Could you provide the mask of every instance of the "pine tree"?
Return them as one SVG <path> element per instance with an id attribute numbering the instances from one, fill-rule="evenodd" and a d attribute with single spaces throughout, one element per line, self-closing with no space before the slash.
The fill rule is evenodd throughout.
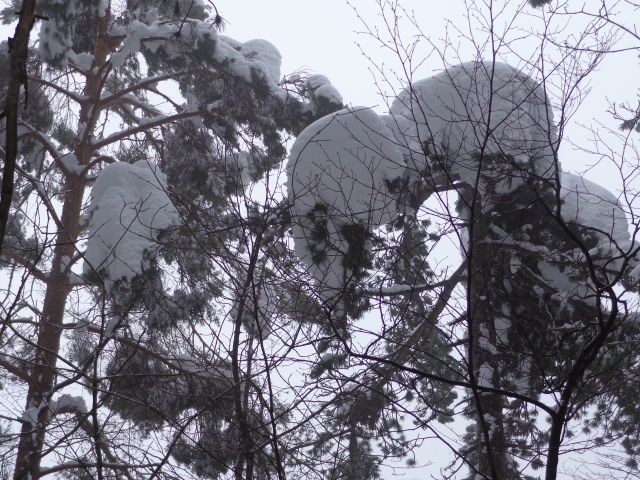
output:
<path id="1" fill-rule="evenodd" d="M 542 86 L 515 68 L 496 62 L 468 62 L 411 85 L 398 95 L 384 120 L 361 109 L 345 110 L 312 124 L 295 141 L 289 166 L 290 196 L 293 206 L 296 253 L 308 265 L 318 284 L 318 293 L 331 308 L 326 318 L 338 341 L 324 347 L 338 350 L 346 378 L 361 368 L 358 384 L 348 389 L 349 418 L 360 428 L 373 427 L 396 402 L 398 390 L 390 387 L 403 372 L 436 382 L 442 398 L 425 402 L 432 410 L 446 409 L 454 398 L 443 386 L 465 386 L 469 393 L 467 412 L 472 421 L 460 457 L 470 468 L 469 478 L 524 479 L 522 462 L 538 469 L 546 462 L 546 479 L 556 478 L 560 445 L 571 421 L 583 415 L 586 423 L 604 425 L 601 411 L 608 410 L 601 401 L 622 386 L 616 377 L 631 380 L 617 368 L 630 369 L 634 362 L 629 345 L 621 346 L 620 335 L 628 336 L 631 344 L 635 342 L 635 316 L 626 308 L 628 295 L 637 289 L 637 246 L 631 241 L 626 215 L 617 199 L 605 189 L 576 175 L 560 172 L 553 111 Z M 418 236 L 414 245 L 418 258 L 405 248 L 390 250 L 393 269 L 378 263 L 379 277 L 374 277 L 373 252 L 392 248 L 385 241 L 409 241 L 412 236 L 384 238 L 378 227 L 394 222 L 388 229 L 401 228 L 416 236 L 413 212 L 433 194 L 448 190 L 458 192 L 458 226 L 450 219 L 462 252 L 466 296 L 458 324 L 464 326 L 464 357 L 456 359 L 433 337 L 450 338 L 441 322 L 442 304 L 449 304 L 451 291 L 462 278 L 456 274 L 446 280 L 434 306 L 411 306 L 411 299 L 422 290 L 437 292 L 425 250 L 428 235 Z M 405 306 L 399 313 L 391 301 L 384 322 L 385 333 L 362 349 L 353 347 L 348 325 L 356 322 L 371 300 L 365 294 L 377 280 L 382 282 L 374 294 L 396 296 Z M 629 426 L 634 414 L 625 412 L 606 430 L 609 437 L 622 434 L 619 428 L 624 425 L 625 448 L 635 456 L 635 428 Z M 351 242 L 345 231 L 362 230 L 358 261 L 352 262 Z M 422 322 L 431 322 L 434 334 L 419 324 L 408 331 L 402 327 L 415 310 Z M 362 452 L 350 448 L 345 456 L 363 465 Z M 550 426 L 545 429 L 535 417 L 541 413 L 549 416 Z M 381 403 L 361 419 L 357 412 L 367 412 L 379 395 Z M 385 430 L 369 431 L 369 438 L 380 438 Z M 433 370 L 439 360 L 450 368 L 444 371 Z M 394 221 L 387 208 L 395 208 L 400 216 Z M 393 321 L 395 313 L 402 317 L 401 324 Z M 356 367 L 352 358 L 367 361 Z M 397 271 L 408 262 L 413 269 Z M 589 410 L 597 405 L 595 420 Z M 417 301 L 431 303 L 428 296 Z M 382 343 L 387 351 L 375 350 Z M 328 192 L 342 192 L 337 198 Z"/>
<path id="2" fill-rule="evenodd" d="M 17 402 L 27 402 L 9 430 L 20 424 L 17 443 L 3 442 L 5 466 L 14 455 L 13 477 L 34 479 L 56 471 L 73 478 L 105 478 L 159 474 L 216 477 L 234 470 L 236 478 L 270 478 L 283 472 L 282 445 L 274 434 L 281 419 L 276 402 L 261 390 L 265 374 L 251 375 L 251 357 L 270 328 L 261 298 L 288 295 L 273 289 L 273 265 L 265 262 L 260 252 L 282 243 L 282 207 L 272 198 L 261 204 L 251 200 L 248 188 L 278 169 L 285 157 L 286 135 L 296 133 L 313 120 L 339 107 L 342 100 L 324 76 L 280 79 L 280 53 L 267 41 L 238 42 L 220 34 L 221 17 L 202 1 L 131 1 L 122 6 L 99 1 L 38 2 L 38 15 L 47 18 L 39 30 L 39 49 L 30 51 L 27 109 L 19 117 L 18 179 L 2 258 L 11 278 L 3 303 L 5 314 L 2 363 Z M 4 21 L 13 21 L 16 4 L 4 10 Z M 225 336 L 232 344 L 227 352 L 222 348 Z M 7 43 L 0 52 L 7 59 Z"/>

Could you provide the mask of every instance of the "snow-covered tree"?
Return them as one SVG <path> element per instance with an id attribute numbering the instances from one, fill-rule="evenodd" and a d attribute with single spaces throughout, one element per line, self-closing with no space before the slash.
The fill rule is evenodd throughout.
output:
<path id="1" fill-rule="evenodd" d="M 339 112 L 311 124 L 297 139 L 291 151 L 288 179 L 297 255 L 305 262 L 327 309 L 327 329 L 335 339 L 325 343 L 319 376 L 344 387 L 346 405 L 330 415 L 351 420 L 349 447 L 344 446 L 345 469 L 353 459 L 364 466 L 375 454 L 351 449 L 351 441 L 364 446 L 396 429 L 384 417 L 395 410 L 410 412 L 415 424 L 427 426 L 426 419 L 453 420 L 453 399 L 466 388 L 465 411 L 472 421 L 456 459 L 469 467 L 469 478 L 515 479 L 528 477 L 546 464 L 546 479 L 556 479 L 561 445 L 578 432 L 593 437 L 584 443 L 600 445 L 621 439 L 632 469 L 637 455 L 637 417 L 622 389 L 636 384 L 628 372 L 636 370 L 638 254 L 634 193 L 635 163 L 621 152 L 618 163 L 626 194 L 620 198 L 579 175 L 563 172 L 558 154 L 572 97 L 606 52 L 606 42 L 591 50 L 589 61 L 578 59 L 581 43 L 565 63 L 573 69 L 561 78 L 562 89 L 555 88 L 547 52 L 540 47 L 540 61 L 524 70 L 498 62 L 503 46 L 494 30 L 488 29 L 487 60 L 454 65 L 431 77 L 411 82 L 391 103 L 388 115 L 378 116 L 361 107 Z M 442 238 L 456 241 L 462 254 L 458 268 L 436 270 L 428 254 Z M 392 3 L 389 32 L 400 56 L 416 46 L 399 48 L 398 3 Z M 379 329 L 365 327 L 361 315 L 373 306 L 379 310 Z M 602 18 L 579 38 L 588 44 L 607 21 Z M 568 47 L 546 30 L 542 41 Z M 385 438 L 402 452 L 407 440 Z M 489 9 L 487 24 L 495 19 Z"/>
<path id="2" fill-rule="evenodd" d="M 266 40 L 238 41 L 221 33 L 224 22 L 213 3 L 200 0 L 38 1 L 37 41 L 31 48 L 18 127 L 17 178 L 2 256 L 1 396 L 0 472 L 19 480 L 54 475 L 64 478 L 378 479 L 385 459 L 409 457 L 430 432 L 452 448 L 452 475 L 500 480 L 530 477 L 546 464 L 546 480 L 557 478 L 559 449 L 574 437 L 578 447 L 620 445 L 632 470 L 639 452 L 637 289 L 640 277 L 635 179 L 638 165 L 622 154 L 614 160 L 625 186 L 621 196 L 561 167 L 560 147 L 575 99 L 609 47 L 602 31 L 616 25 L 603 13 L 584 28 L 573 51 L 545 13 L 563 10 L 534 0 L 544 26 L 541 44 L 513 67 L 501 60 L 509 46 L 492 26 L 474 55 L 416 81 L 410 64 L 384 115 L 366 107 L 349 107 L 324 75 L 282 75 L 280 52 Z M 380 2 L 397 53 L 417 50 L 400 48 L 397 2 Z M 448 439 L 438 427 L 465 418 L 468 429 Z M 2 12 L 9 23 L 21 8 L 16 0 Z M 0 93 L 7 94 L 8 73 L 0 71 Z M 9 44 L 0 45 L 0 64 L 7 64 Z M 488 10 L 486 26 L 506 13 Z M 470 3 L 471 17 L 482 18 L 479 4 Z M 457 248 L 441 259 L 447 241 Z M 519 7 L 507 26 L 518 23 Z"/>
<path id="3" fill-rule="evenodd" d="M 2 365 L 4 370 L 3 418 L 8 422 L 2 443 L 3 466 L 17 479 L 36 478 L 55 473 L 69 478 L 198 477 L 214 478 L 233 472 L 237 478 L 273 478 L 285 471 L 277 429 L 287 420 L 285 408 L 265 386 L 271 364 L 252 368 L 252 357 L 273 328 L 270 319 L 295 301 L 295 289 L 275 283 L 274 265 L 261 252 L 283 246 L 282 209 L 266 183 L 285 159 L 287 135 L 299 133 L 310 122 L 341 107 L 341 97 L 323 75 L 281 77 L 279 51 L 266 40 L 239 42 L 219 32 L 222 21 L 213 4 L 199 1 L 78 1 L 37 1 L 39 37 L 26 66 L 28 80 L 18 123 L 18 174 L 2 259 L 8 284 L 3 287 Z M 20 2 L 14 2 L 2 11 L 5 22 L 13 22 Z M 261 203 L 249 190 L 259 182 L 268 187 Z M 8 65 L 9 44 L 0 45 L 0 64 Z M 3 98 L 8 80 L 3 69 L 0 78 Z"/>

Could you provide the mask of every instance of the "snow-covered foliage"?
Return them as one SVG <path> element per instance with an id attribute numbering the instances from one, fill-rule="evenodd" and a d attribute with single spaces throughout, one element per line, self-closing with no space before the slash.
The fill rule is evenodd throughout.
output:
<path id="1" fill-rule="evenodd" d="M 286 92 L 278 87 L 280 80 L 281 55 L 274 45 L 264 40 L 256 39 L 243 43 L 226 36 L 218 35 L 217 31 L 208 22 L 193 18 L 183 23 L 168 23 L 158 16 L 158 10 L 153 8 L 145 12 L 138 12 L 137 18 L 130 18 L 114 28 L 114 34 L 123 35 L 125 39 L 119 50 L 111 54 L 110 63 L 115 66 L 121 66 L 125 59 L 143 50 L 154 53 L 159 50 L 170 59 L 177 60 L 184 55 L 186 48 L 192 49 L 192 53 L 211 66 L 223 68 L 237 79 L 252 84 L 257 78 L 264 83 L 269 92 L 278 96 L 282 99 L 286 98 Z"/>
<path id="2" fill-rule="evenodd" d="M 183 414 L 194 409 L 198 410 L 197 428 L 189 429 L 189 435 L 177 434 L 173 440 L 173 457 L 179 462 L 194 470 L 198 475 L 208 478 L 217 478 L 225 473 L 234 462 L 238 439 L 238 427 L 234 419 L 234 389 L 230 365 L 223 362 L 204 362 L 199 358 L 182 354 L 165 354 L 161 357 L 143 349 L 120 345 L 115 360 L 107 367 L 110 378 L 109 385 L 103 396 L 103 401 L 122 416 L 148 431 L 159 428 L 167 421 L 178 422 Z M 263 425 L 257 417 L 253 427 L 256 437 L 264 436 Z"/>
<path id="3" fill-rule="evenodd" d="M 84 269 L 85 273 L 97 272 L 102 274 L 106 287 L 110 288 L 120 280 L 130 281 L 145 270 L 158 247 L 157 243 L 158 237 L 162 231 L 179 225 L 180 218 L 166 191 L 166 176 L 142 159 L 134 164 L 116 163 L 107 166 L 101 172 L 92 191 L 91 213 Z"/>
<path id="4" fill-rule="evenodd" d="M 551 107 L 547 101 L 544 87 L 520 71 L 506 64 L 495 62 L 467 62 L 450 68 L 432 77 L 414 83 L 399 94 L 392 104 L 390 110 L 391 115 L 403 119 L 394 121 L 399 125 L 407 125 L 404 130 L 414 143 L 425 145 L 432 168 L 445 170 L 454 177 L 471 186 L 475 185 L 479 167 L 478 160 L 480 156 L 503 156 L 515 165 L 513 171 L 525 170 L 528 175 L 535 175 L 541 178 L 554 178 L 556 165 L 554 152 L 555 140 L 555 129 Z M 512 191 L 522 182 L 512 174 L 500 180 L 499 190 L 505 193 Z"/>
<path id="5" fill-rule="evenodd" d="M 343 286 L 352 273 L 344 269 L 343 260 L 350 243 L 342 232 L 343 225 L 364 225 L 367 231 L 389 221 L 400 198 L 391 185 L 402 177 L 406 168 L 411 169 L 412 182 L 420 182 L 425 172 L 442 170 L 471 187 L 477 184 L 486 205 L 492 202 L 485 193 L 504 195 L 514 191 L 530 178 L 553 181 L 556 172 L 555 131 L 552 112 L 542 85 L 507 64 L 484 62 L 469 62 L 451 68 L 433 77 L 416 82 L 400 93 L 391 105 L 390 114 L 379 117 L 366 108 L 345 110 L 321 119 L 302 133 L 292 148 L 288 170 L 289 197 L 293 203 L 294 229 L 297 255 L 307 263 L 320 283 L 334 290 Z"/>
<path id="6" fill-rule="evenodd" d="M 574 249 L 567 252 L 560 251 L 545 255 L 538 265 L 542 278 L 556 291 L 555 295 L 564 302 L 574 299 L 594 306 L 597 298 L 597 288 L 589 278 L 585 269 L 586 257 L 583 248 L 587 249 L 590 260 L 599 278 L 610 281 L 632 275 L 638 263 L 632 252 L 634 247 L 631 238 L 627 216 L 617 198 L 605 188 L 576 174 L 561 172 L 559 177 L 561 183 L 559 195 L 560 202 L 559 209 L 562 219 L 574 232 L 581 245 L 569 239 L 565 240 L 566 245 L 573 245 Z"/>
<path id="7" fill-rule="evenodd" d="M 319 204 L 325 205 L 330 211 L 331 218 L 336 222 L 346 224 L 358 223 L 375 226 L 389 222 L 395 212 L 395 203 L 390 184 L 404 172 L 404 161 L 398 149 L 391 140 L 391 132 L 374 111 L 364 107 L 354 107 L 331 114 L 313 123 L 298 136 L 291 150 L 288 171 L 288 184 L 291 198 L 294 204 L 294 214 L 304 216 Z"/>
<path id="8" fill-rule="evenodd" d="M 311 105 L 314 112 L 321 110 L 326 110 L 326 105 L 341 105 L 343 101 L 341 94 L 337 90 L 330 82 L 326 76 L 317 74 L 308 77 L 306 81 L 306 87 L 311 95 L 312 101 Z"/>
<path id="9" fill-rule="evenodd" d="M 560 197 L 562 202 L 560 210 L 561 216 L 566 222 L 581 226 L 588 234 L 596 239 L 597 245 L 593 251 L 596 256 L 611 260 L 628 252 L 631 246 L 631 240 L 627 216 L 617 198 L 605 188 L 579 175 L 563 172 L 560 175 L 561 188 Z"/>
<path id="10" fill-rule="evenodd" d="M 42 23 L 40 30 L 39 43 L 41 57 L 44 61 L 58 65 L 64 65 L 70 60 L 81 68 L 88 69 L 91 64 L 87 51 L 93 48 L 95 39 L 90 38 L 91 31 L 86 28 L 88 19 L 94 16 L 103 17 L 107 14 L 108 2 L 104 0 L 71 0 L 67 1 L 53 0 L 46 0 L 38 4 L 38 11 L 47 14 L 48 20 Z"/>
<path id="11" fill-rule="evenodd" d="M 86 414 L 88 410 L 85 400 L 82 396 L 67 394 L 62 394 L 50 403 L 49 408 L 53 414 L 71 413 L 77 415 Z"/>
<path id="12" fill-rule="evenodd" d="M 282 58 L 280 53 L 274 45 L 267 41 L 262 39 L 253 39 L 241 44 L 239 49 L 242 54 L 249 59 L 257 63 L 264 71 L 266 77 L 268 76 L 273 83 L 278 84 L 281 79 L 281 70 Z"/>
<path id="13" fill-rule="evenodd" d="M 396 201 L 392 184 L 403 175 L 405 164 L 401 152 L 392 139 L 392 133 L 382 120 L 373 110 L 363 107 L 355 107 L 336 112 L 313 123 L 298 136 L 291 150 L 287 172 L 288 192 L 292 207 L 296 253 L 308 266 L 328 298 L 339 293 L 354 273 L 354 268 L 346 259 L 354 249 L 363 250 L 367 232 L 391 221 L 396 210 Z"/>

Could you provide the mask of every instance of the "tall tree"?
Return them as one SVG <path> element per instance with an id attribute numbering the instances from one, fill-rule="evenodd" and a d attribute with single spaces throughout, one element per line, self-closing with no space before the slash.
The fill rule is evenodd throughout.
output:
<path id="1" fill-rule="evenodd" d="M 518 20 L 520 8 L 504 23 L 510 9 L 493 10 L 491 1 L 484 12 L 475 4 L 471 11 L 486 24 L 487 42 L 472 44 L 481 60 L 450 66 L 437 76 L 412 82 L 391 103 L 389 116 L 379 117 L 363 107 L 342 111 L 313 124 L 295 140 L 288 169 L 296 249 L 314 277 L 327 308 L 327 323 L 338 339 L 333 347 L 344 355 L 330 367 L 343 367 L 346 379 L 353 375 L 353 359 L 362 360 L 360 380 L 349 390 L 367 397 L 362 403 L 352 399 L 355 412 L 373 412 L 355 423 L 361 430 L 384 418 L 384 412 L 407 404 L 398 400 L 407 385 L 395 385 L 388 372 L 405 375 L 434 384 L 466 387 L 468 396 L 466 411 L 473 421 L 456 457 L 470 468 L 469 478 L 519 479 L 546 465 L 545 479 L 556 479 L 561 445 L 581 421 L 589 434 L 602 427 L 596 444 L 607 443 L 605 439 L 622 438 L 633 463 L 636 428 L 630 426 L 631 411 L 619 417 L 616 410 L 629 403 L 620 396 L 621 377 L 631 386 L 636 344 L 637 227 L 631 235 L 626 212 L 634 212 L 634 201 L 620 201 L 607 190 L 576 175 L 562 172 L 558 154 L 570 103 L 618 37 L 615 32 L 601 35 L 610 18 L 598 17 L 578 37 L 578 44 L 568 49 L 545 16 L 538 61 L 515 69 L 497 61 L 509 45 L 509 28 Z M 426 253 L 411 261 L 414 272 L 400 279 L 391 273 L 408 259 L 389 230 L 400 229 L 416 219 L 440 224 L 416 242 L 415 251 L 443 238 L 455 239 L 462 252 L 462 264 L 453 276 L 436 281 Z M 373 298 L 414 297 L 423 291 L 433 294 L 417 328 L 405 329 L 412 308 L 403 309 L 395 322 L 393 309 L 382 309 L 380 330 L 366 328 L 369 341 L 354 341 L 359 316 Z M 415 60 L 405 56 L 416 49 L 402 45 L 398 2 L 380 5 L 391 38 L 382 44 L 397 51 L 408 76 Z M 451 346 L 465 347 L 453 355 L 436 344 L 424 347 L 428 323 Z M 560 98 L 553 100 L 555 61 L 563 65 Z M 459 281 L 465 290 L 464 302 L 455 302 L 450 294 Z M 621 177 L 634 177 L 636 168 L 620 160 Z M 558 45 L 563 56 L 550 59 L 546 44 Z M 451 415 L 446 406 L 429 399 L 427 407 Z M 366 431 L 355 435 L 368 442 L 381 432 Z M 387 262 L 371 261 L 378 252 L 386 252 Z M 617 419 L 607 425 L 602 411 Z M 499 17 L 508 30 L 496 31 Z M 537 419 L 539 413 L 548 417 L 549 426 Z M 447 191 L 459 197 L 455 208 Z M 473 30 L 469 40 L 479 42 Z M 412 359 L 424 355 L 418 366 Z"/>
<path id="2" fill-rule="evenodd" d="M 231 469 L 237 478 L 266 478 L 284 469 L 275 432 L 280 421 L 273 396 L 255 389 L 265 375 L 251 372 L 252 337 L 267 336 L 267 325 L 258 324 L 258 330 L 243 326 L 263 303 L 247 301 L 271 289 L 270 268 L 260 256 L 266 246 L 277 242 L 280 213 L 273 197 L 258 205 L 247 193 L 248 184 L 269 176 L 284 160 L 286 132 L 296 133 L 312 120 L 340 106 L 341 98 L 324 76 L 281 80 L 279 52 L 263 39 L 242 43 L 218 34 L 223 21 L 216 10 L 199 1 L 156 2 L 132 1 L 122 5 L 98 0 L 65 2 L 41 1 L 38 13 L 49 18 L 40 28 L 39 49 L 29 57 L 29 103 L 18 119 L 18 178 L 3 258 L 11 279 L 3 302 L 2 361 L 17 402 L 25 402 L 24 413 L 12 416 L 20 426 L 17 444 L 3 442 L 5 466 L 14 457 L 13 478 L 32 479 L 55 473 L 81 478 L 184 475 L 179 471 L 214 477 Z M 230 310 L 229 294 L 237 298 L 233 322 L 224 321 Z M 16 100 L 13 78 L 9 78 L 2 93 Z M 5 20 L 12 21 L 16 7 L 4 10 Z M 10 155 L 8 143 L 1 154 Z M 9 55 L 6 42 L 1 54 Z"/>
<path id="3" fill-rule="evenodd" d="M 7 44 L 10 53 L 9 76 L 6 92 L 5 106 L 1 116 L 5 121 L 5 154 L 4 159 L 2 189 L 0 199 L 0 251 L 3 244 L 9 217 L 13 195 L 13 186 L 17 154 L 18 134 L 18 113 L 22 87 L 24 86 L 24 97 L 25 105 L 28 100 L 27 71 L 28 51 L 30 34 L 37 17 L 35 10 L 36 6 L 35 0 L 22 1 L 22 6 L 18 12 L 19 18 L 14 35 Z"/>

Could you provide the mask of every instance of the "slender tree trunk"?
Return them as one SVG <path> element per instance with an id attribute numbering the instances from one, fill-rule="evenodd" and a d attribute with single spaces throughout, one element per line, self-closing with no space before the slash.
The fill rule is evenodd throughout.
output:
<path id="1" fill-rule="evenodd" d="M 240 339 L 242 327 L 242 317 L 246 308 L 250 308 L 245 302 L 252 290 L 253 281 L 260 252 L 263 232 L 259 232 L 252 243 L 247 240 L 251 253 L 245 279 L 242 286 L 240 304 L 238 308 L 234 329 L 232 352 L 232 368 L 234 384 L 235 408 L 235 413 L 238 426 L 239 443 L 236 462 L 234 468 L 234 476 L 236 480 L 250 479 L 249 475 L 253 476 L 252 439 L 247 417 L 248 390 L 242 391 L 242 374 L 240 366 Z M 246 393 L 246 402 L 242 401 Z M 245 463 L 247 467 L 245 477 Z"/>
<path id="2" fill-rule="evenodd" d="M 549 196 L 555 193 L 549 182 L 530 180 L 512 192 L 499 194 L 485 189 L 483 199 L 476 204 L 470 217 L 468 259 L 469 368 L 478 386 L 491 386 L 534 396 L 541 389 L 543 373 L 552 367 L 554 359 L 541 354 L 547 346 L 549 327 L 538 306 L 543 299 L 532 281 L 541 258 L 535 248 L 531 250 L 518 248 L 519 242 L 524 241 L 543 246 L 547 240 L 544 236 L 537 237 L 536 232 L 549 232 L 548 209 Z M 513 480 L 521 477 L 513 457 L 516 447 L 510 427 L 512 418 L 507 399 L 503 396 L 474 390 L 477 426 L 473 458 L 481 475 L 496 480 Z M 508 160 L 497 157 L 496 161 L 503 163 L 501 174 L 519 181 L 517 169 L 510 173 Z"/>
<path id="3" fill-rule="evenodd" d="M 2 249 L 13 197 L 15 168 L 17 157 L 18 135 L 17 130 L 20 93 L 21 86 L 25 86 L 25 102 L 27 97 L 27 70 L 28 50 L 30 33 L 35 21 L 35 0 L 23 0 L 18 22 L 13 39 L 9 42 L 10 63 L 10 71 L 6 97 L 5 108 L 3 114 L 6 120 L 6 129 L 5 152 L 0 203 L 0 252 Z"/>
<path id="4" fill-rule="evenodd" d="M 14 480 L 36 480 L 40 478 L 40 466 L 47 428 L 51 419 L 48 406 L 54 393 L 56 378 L 56 367 L 62 332 L 66 303 L 71 288 L 70 273 L 66 267 L 67 260 L 76 254 L 76 245 L 80 232 L 80 216 L 86 184 L 84 177 L 70 172 L 65 178 L 62 213 L 60 218 L 51 268 L 48 278 L 42 312 L 37 331 L 37 346 L 27 395 L 25 415 L 18 447 L 14 472 Z M 84 93 L 87 99 L 81 104 L 79 123 L 87 127 L 80 130 L 75 149 L 75 153 L 80 165 L 88 165 L 95 148 L 91 144 L 92 133 L 100 114 L 99 101 L 105 75 L 109 72 L 104 68 L 92 68 L 87 76 Z M 103 67 L 110 50 L 105 37 L 109 22 L 109 16 L 100 19 L 100 26 L 96 42 L 94 67 Z"/>
<path id="5" fill-rule="evenodd" d="M 504 262 L 500 251 L 491 242 L 489 232 L 491 217 L 480 214 L 473 220 L 475 229 L 471 238 L 469 266 L 468 301 L 470 343 L 469 360 L 471 369 L 478 386 L 496 387 L 501 370 L 495 324 L 496 308 L 500 309 L 500 301 L 497 297 L 495 287 L 500 278 Z M 505 399 L 500 395 L 485 393 L 475 390 L 474 395 L 476 415 L 475 466 L 480 474 L 495 480 L 510 480 L 514 478 L 504 428 L 504 417 Z"/>

